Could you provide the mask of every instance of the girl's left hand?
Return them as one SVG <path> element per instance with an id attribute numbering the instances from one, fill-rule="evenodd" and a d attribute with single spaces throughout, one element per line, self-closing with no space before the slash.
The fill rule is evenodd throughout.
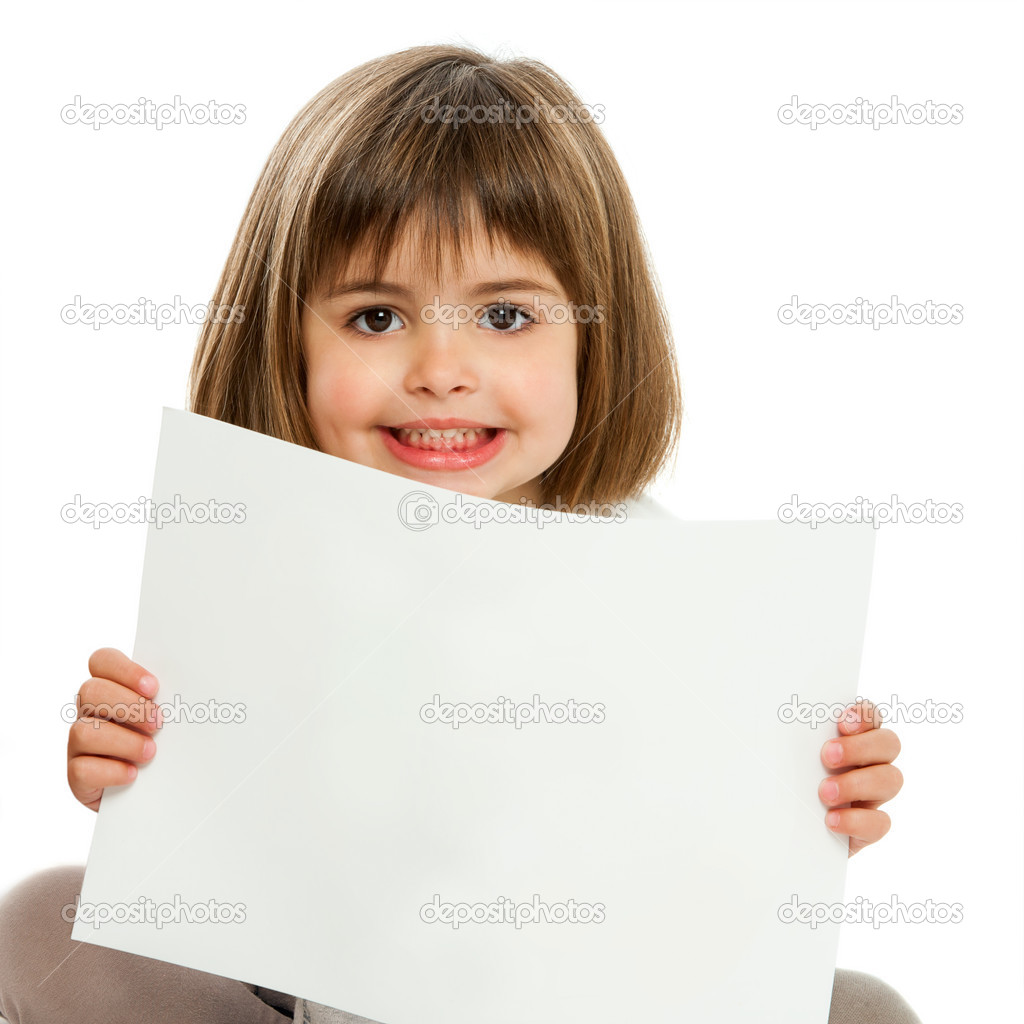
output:
<path id="1" fill-rule="evenodd" d="M 891 819 L 887 813 L 878 809 L 879 805 L 893 798 L 902 788 L 903 774 L 891 763 L 902 749 L 897 735 L 890 729 L 882 728 L 874 705 L 865 700 L 848 707 L 838 725 L 842 737 L 826 741 L 821 752 L 821 761 L 832 774 L 819 785 L 818 794 L 821 801 L 830 809 L 826 815 L 826 824 L 834 833 L 850 835 L 848 857 L 882 838 L 891 828 Z"/>

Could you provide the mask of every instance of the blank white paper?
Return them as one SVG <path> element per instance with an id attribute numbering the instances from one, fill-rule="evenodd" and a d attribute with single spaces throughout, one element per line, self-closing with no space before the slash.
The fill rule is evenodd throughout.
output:
<path id="1" fill-rule="evenodd" d="M 399 507 L 451 505 L 456 494 L 194 414 L 165 408 L 152 498 L 155 503 L 241 503 L 242 521 L 149 525 L 134 657 L 160 678 L 159 703 L 189 707 L 200 721 L 168 720 L 157 735 L 158 753 L 131 785 L 104 793 L 80 898 L 84 906 L 161 908 L 162 921 L 76 919 L 73 938 L 296 994 L 386 1024 L 553 1024 L 827 1022 L 839 926 L 782 921 L 782 906 L 842 901 L 848 839 L 828 833 L 816 788 L 825 774 L 819 748 L 837 731 L 782 720 L 785 704 L 850 702 L 856 697 L 874 545 L 870 524 L 808 526 L 768 521 L 599 520 L 563 515 L 545 523 L 443 522 L 413 530 L 400 520 Z M 429 706 L 546 704 L 555 719 L 570 702 L 591 708 L 590 721 L 434 722 Z M 211 900 L 229 920 L 201 920 Z M 445 923 L 445 914 L 490 918 Z"/>

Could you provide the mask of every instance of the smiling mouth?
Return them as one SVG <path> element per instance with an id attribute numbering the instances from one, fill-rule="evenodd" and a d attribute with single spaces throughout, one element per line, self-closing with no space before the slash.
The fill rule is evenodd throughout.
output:
<path id="1" fill-rule="evenodd" d="M 458 428 L 441 430 L 413 429 L 386 427 L 390 434 L 402 447 L 429 452 L 450 452 L 465 453 L 474 451 L 487 445 L 495 438 L 499 428 Z"/>

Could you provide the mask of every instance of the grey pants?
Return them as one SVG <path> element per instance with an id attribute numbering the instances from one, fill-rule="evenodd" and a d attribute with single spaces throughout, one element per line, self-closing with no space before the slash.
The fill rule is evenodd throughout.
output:
<path id="1" fill-rule="evenodd" d="M 23 880 L 0 899 L 0 1016 L 12 1024 L 135 1024 L 140 1020 L 152 1024 L 281 1024 L 292 1021 L 296 997 L 146 957 L 70 940 L 72 924 L 62 919 L 61 908 L 74 903 L 80 891 L 85 867 L 69 866 L 43 870 Z M 828 1024 L 921 1024 L 920 1019 L 897 992 L 880 979 L 862 972 L 836 969 Z"/>

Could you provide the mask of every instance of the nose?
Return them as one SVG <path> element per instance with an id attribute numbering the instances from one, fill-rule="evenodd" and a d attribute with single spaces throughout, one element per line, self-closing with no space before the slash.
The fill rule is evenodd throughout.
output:
<path id="1" fill-rule="evenodd" d="M 479 346 L 475 346 L 471 330 L 465 325 L 436 323 L 426 324 L 420 322 L 408 348 L 409 360 L 405 375 L 405 385 L 409 391 L 428 391 L 441 398 L 452 392 L 476 390 L 479 382 L 477 361 L 480 355 Z"/>

